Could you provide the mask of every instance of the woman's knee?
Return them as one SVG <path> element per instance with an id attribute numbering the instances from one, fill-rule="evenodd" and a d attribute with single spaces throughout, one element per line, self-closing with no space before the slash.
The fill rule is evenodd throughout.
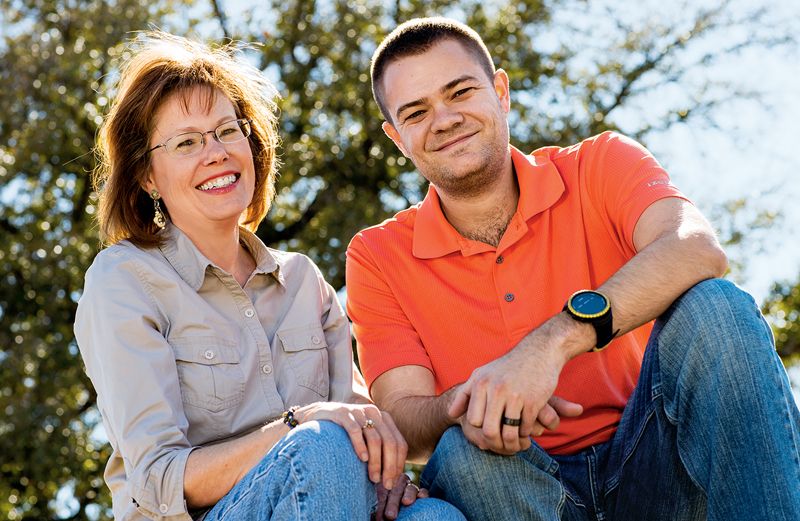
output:
<path id="1" fill-rule="evenodd" d="M 286 436 L 286 447 L 294 451 L 293 458 L 301 458 L 305 465 L 317 466 L 319 473 L 332 472 L 345 481 L 366 479 L 366 466 L 357 456 L 347 433 L 340 425 L 327 421 L 312 421 L 302 424 L 290 431 Z"/>
<path id="2" fill-rule="evenodd" d="M 458 509 L 445 501 L 433 498 L 418 499 L 413 505 L 401 508 L 398 521 L 465 521 L 466 519 Z"/>

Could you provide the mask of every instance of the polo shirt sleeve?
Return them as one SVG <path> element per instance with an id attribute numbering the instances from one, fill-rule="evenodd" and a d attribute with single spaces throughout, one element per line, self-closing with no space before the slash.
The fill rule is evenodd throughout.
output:
<path id="1" fill-rule="evenodd" d="M 387 268 L 388 262 L 378 262 L 379 256 L 364 242 L 363 232 L 354 237 L 348 248 L 346 266 L 347 312 L 353 323 L 353 331 L 357 344 L 359 363 L 369 388 L 380 375 L 389 370 L 406 365 L 416 365 L 424 367 L 433 372 L 433 367 L 417 332 L 412 325 L 397 299 L 383 270 Z"/>
<path id="2" fill-rule="evenodd" d="M 649 151 L 635 140 L 614 132 L 606 132 L 589 140 L 588 159 L 585 172 L 585 184 L 594 206 L 602 213 L 613 228 L 616 234 L 632 251 L 636 251 L 633 240 L 634 229 L 643 212 L 653 203 L 663 198 L 674 197 L 690 201 L 671 182 L 668 174 Z"/>

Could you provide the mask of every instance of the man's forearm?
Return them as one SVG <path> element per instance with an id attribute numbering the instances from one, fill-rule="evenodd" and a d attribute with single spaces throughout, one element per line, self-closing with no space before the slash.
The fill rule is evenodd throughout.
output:
<path id="1" fill-rule="evenodd" d="M 614 329 L 623 334 L 659 316 L 682 294 L 700 281 L 724 275 L 727 264 L 725 256 L 713 237 L 699 235 L 691 238 L 681 238 L 671 235 L 655 241 L 630 260 L 613 276 L 601 286 L 600 291 L 607 295 L 612 303 L 614 315 Z"/>
<path id="2" fill-rule="evenodd" d="M 415 462 L 424 462 L 429 458 L 444 431 L 451 426 L 458 424 L 458 420 L 452 418 L 447 414 L 456 386 L 438 396 L 402 396 L 394 398 L 388 395 L 378 406 L 389 412 L 408 443 L 408 460 Z"/>

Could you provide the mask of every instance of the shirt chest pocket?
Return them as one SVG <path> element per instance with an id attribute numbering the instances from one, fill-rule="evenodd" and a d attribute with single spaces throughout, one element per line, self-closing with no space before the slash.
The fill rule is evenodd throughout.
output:
<path id="1" fill-rule="evenodd" d="M 216 412 L 238 405 L 244 397 L 244 375 L 240 362 L 240 356 L 235 343 L 218 337 L 183 337 L 169 340 L 175 355 L 182 397 L 184 404 Z"/>
<path id="2" fill-rule="evenodd" d="M 298 385 L 310 389 L 326 400 L 329 394 L 329 376 L 328 345 L 321 326 L 317 324 L 277 331 L 277 335 L 281 342 L 288 366 L 294 374 Z"/>

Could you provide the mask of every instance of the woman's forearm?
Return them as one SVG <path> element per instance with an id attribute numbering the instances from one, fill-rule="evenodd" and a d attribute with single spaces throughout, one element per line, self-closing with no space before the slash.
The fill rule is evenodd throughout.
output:
<path id="1" fill-rule="evenodd" d="M 290 429 L 279 419 L 278 419 L 249 434 L 237 439 L 196 449 L 188 457 L 184 473 L 184 496 L 189 508 L 200 508 L 214 505 L 238 483 Z"/>

